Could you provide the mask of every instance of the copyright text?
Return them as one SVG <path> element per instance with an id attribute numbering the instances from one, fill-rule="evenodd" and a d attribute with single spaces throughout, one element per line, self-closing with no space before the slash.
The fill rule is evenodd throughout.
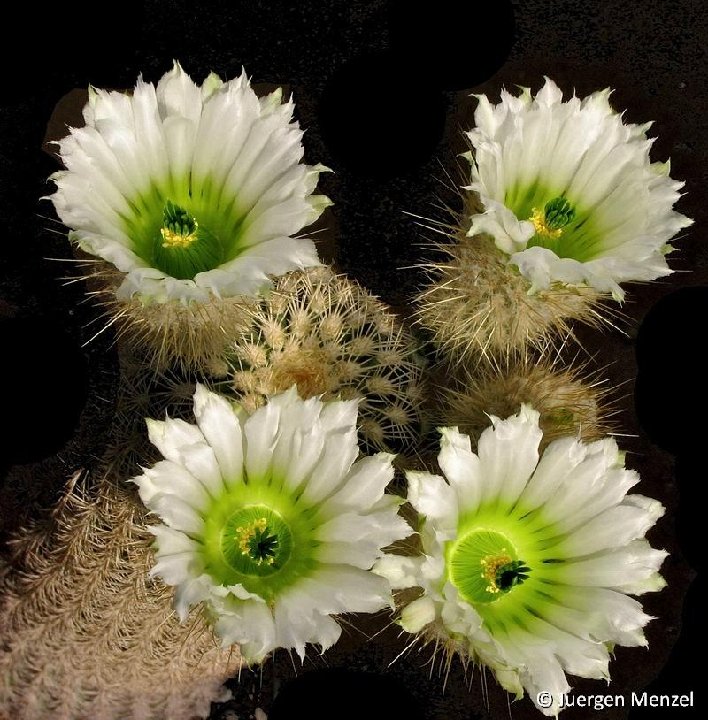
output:
<path id="1" fill-rule="evenodd" d="M 555 697 L 551 692 L 542 691 L 537 694 L 536 700 L 539 707 L 544 708 L 551 708 L 556 701 L 559 708 L 576 707 L 588 708 L 599 711 L 607 708 L 622 707 L 665 708 L 669 707 L 676 708 L 694 707 L 694 690 L 684 694 L 654 694 L 645 692 L 641 693 L 632 692 L 629 697 L 623 695 L 601 694 L 579 695 L 565 694 Z"/>

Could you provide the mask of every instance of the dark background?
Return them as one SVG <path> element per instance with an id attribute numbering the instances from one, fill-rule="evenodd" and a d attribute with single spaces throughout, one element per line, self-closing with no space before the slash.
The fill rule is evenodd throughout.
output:
<path id="1" fill-rule="evenodd" d="M 255 83 L 283 83 L 294 94 L 308 161 L 328 164 L 336 173 L 322 177 L 321 187 L 336 204 L 325 220 L 336 238 L 336 264 L 405 314 L 422 275 L 408 266 L 435 256 L 424 244 L 433 238 L 408 214 L 444 219 L 436 205 L 458 203 L 446 173 L 459 185 L 460 130 L 471 127 L 474 91 L 497 96 L 501 86 L 526 85 L 538 90 L 544 73 L 580 96 L 608 86 L 616 88 L 611 101 L 630 123 L 654 120 L 652 160 L 672 159 L 672 177 L 687 181 L 678 209 L 697 221 L 678 240 L 669 264 L 679 272 L 657 283 L 629 287 L 622 332 L 580 333 L 594 364 L 624 393 L 619 421 L 629 464 L 643 474 L 638 491 L 661 499 L 669 510 L 649 539 L 672 552 L 663 569 L 670 587 L 642 600 L 656 620 L 649 627 L 650 650 L 618 648 L 612 684 L 577 682 L 577 693 L 695 692 L 701 706 L 698 607 L 706 601 L 701 578 L 693 579 L 704 563 L 703 509 L 698 492 L 707 479 L 705 455 L 708 397 L 703 341 L 708 323 L 708 252 L 706 244 L 708 153 L 708 20 L 701 0 L 662 2 L 520 0 L 513 3 L 438 0 L 417 11 L 407 2 L 329 0 L 294 3 L 172 0 L 89 6 L 57 4 L 49 9 L 30 2 L 15 7 L 14 19 L 5 18 L 0 97 L 0 377 L 5 431 L 0 435 L 1 531 L 8 532 L 38 506 L 51 504 L 64 478 L 78 468 L 94 468 L 100 456 L 115 400 L 116 357 L 109 331 L 83 347 L 101 325 L 80 284 L 65 285 L 61 278 L 70 273 L 70 250 L 49 202 L 37 200 L 53 190 L 45 180 L 58 164 L 41 148 L 47 121 L 60 98 L 75 87 L 132 88 L 139 73 L 156 82 L 176 58 L 198 83 L 212 70 L 229 79 L 245 68 Z M 244 674 L 233 704 L 214 709 L 214 718 L 258 706 L 271 710 L 271 720 L 298 713 L 311 718 L 366 717 L 446 719 L 508 716 L 507 701 L 491 680 L 486 698 L 483 674 L 453 664 L 443 693 L 445 673 L 422 665 L 428 657 L 415 650 L 388 667 L 406 642 L 389 629 L 371 644 L 353 630 L 326 659 L 308 659 L 304 668 L 293 668 L 288 657 L 277 656 L 260 674 Z M 511 706 L 514 718 L 539 716 L 526 700 Z M 630 717 L 670 717 L 672 710 L 634 711 Z M 598 712 L 575 710 L 564 713 L 567 718 L 598 716 Z M 26 483 L 28 477 L 56 478 L 56 482 Z"/>

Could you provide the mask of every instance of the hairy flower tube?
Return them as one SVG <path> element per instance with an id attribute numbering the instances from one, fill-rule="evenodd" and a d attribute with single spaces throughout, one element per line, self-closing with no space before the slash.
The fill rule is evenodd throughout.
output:
<path id="1" fill-rule="evenodd" d="M 492 105 L 486 96 L 479 96 L 474 129 L 467 134 L 470 141 L 471 182 L 467 189 L 477 193 L 483 210 L 472 216 L 468 235 L 487 233 L 529 282 L 532 291 L 546 289 L 555 282 L 573 285 L 588 285 L 621 301 L 623 297 L 621 282 L 651 280 L 671 273 L 664 256 L 672 250 L 667 241 L 693 221 L 672 209 L 683 184 L 669 178 L 669 163 L 650 163 L 649 153 L 652 142 L 645 134 L 650 125 L 625 124 L 609 103 L 609 88 L 582 99 L 575 97 L 563 102 L 561 91 L 549 78 L 534 97 L 527 88 L 517 97 L 503 90 L 500 104 Z"/>
<path id="2" fill-rule="evenodd" d="M 155 86 L 139 79 L 132 95 L 91 88 L 84 114 L 85 127 L 73 129 L 57 146 L 66 169 L 51 176 L 58 189 L 51 197 L 61 221 L 72 230 L 70 237 L 81 249 L 114 265 L 123 275 L 116 293 L 119 301 L 137 297 L 144 301 L 208 301 L 211 297 L 253 296 L 270 286 L 270 276 L 320 263 L 312 240 L 292 236 L 314 221 L 330 201 L 313 193 L 322 166 L 311 167 L 303 164 L 302 132 L 292 119 L 294 103 L 281 101 L 280 89 L 259 100 L 245 74 L 226 83 L 213 73 L 198 87 L 177 63 Z"/>
<path id="3" fill-rule="evenodd" d="M 142 501 L 164 521 L 151 528 L 156 537 L 156 564 L 152 572 L 174 587 L 177 614 L 185 619 L 190 606 L 202 602 L 217 634 L 225 645 L 237 643 L 246 662 L 261 662 L 275 647 L 294 648 L 303 659 L 306 643 L 318 643 L 324 651 L 338 640 L 342 629 L 331 616 L 351 612 L 374 612 L 393 604 L 388 581 L 369 571 L 386 546 L 410 534 L 411 528 L 397 514 L 400 498 L 383 493 L 393 476 L 392 455 L 384 453 L 357 459 L 357 401 L 323 403 L 318 397 L 302 401 L 293 388 L 274 397 L 248 417 L 241 408 L 198 385 L 193 401 L 197 426 L 176 419 L 148 420 L 149 437 L 166 458 L 135 478 Z"/>
<path id="4" fill-rule="evenodd" d="M 477 453 L 472 452 L 469 437 L 452 428 L 443 428 L 439 464 L 445 477 L 422 472 L 408 472 L 408 499 L 421 516 L 422 557 L 386 556 L 374 567 L 396 587 L 421 587 L 424 593 L 403 608 L 399 622 L 404 629 L 444 644 L 449 650 L 490 668 L 503 688 L 521 697 L 525 689 L 535 701 L 542 690 L 551 694 L 551 706 L 538 708 L 548 715 L 557 715 L 564 694 L 570 690 L 565 673 L 591 678 L 608 678 L 609 653 L 614 645 L 647 645 L 642 629 L 650 619 L 631 596 L 662 588 L 665 583 L 657 571 L 667 553 L 653 549 L 643 537 L 665 510 L 659 502 L 627 491 L 640 480 L 636 472 L 624 468 L 623 457 L 612 438 L 585 444 L 572 437 L 552 441 L 539 459 L 539 413 L 523 404 L 519 413 L 503 421 L 492 416 L 492 425 L 480 436 Z"/>

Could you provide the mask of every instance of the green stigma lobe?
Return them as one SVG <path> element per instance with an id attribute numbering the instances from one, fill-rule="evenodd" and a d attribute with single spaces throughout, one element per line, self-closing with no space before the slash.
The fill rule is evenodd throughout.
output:
<path id="1" fill-rule="evenodd" d="M 544 207 L 544 215 L 545 225 L 551 230 L 557 230 L 562 228 L 571 223 L 575 216 L 575 211 L 566 198 L 559 196 L 547 202 Z"/>

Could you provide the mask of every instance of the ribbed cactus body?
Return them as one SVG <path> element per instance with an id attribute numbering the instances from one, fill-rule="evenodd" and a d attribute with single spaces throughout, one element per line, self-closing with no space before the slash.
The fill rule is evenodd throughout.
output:
<path id="1" fill-rule="evenodd" d="M 220 648 L 198 609 L 181 625 L 172 609 L 172 590 L 147 574 L 153 563 L 151 547 L 153 538 L 145 524 L 145 511 L 134 498 L 133 490 L 104 476 L 90 492 L 76 474 L 47 523 L 23 530 L 15 539 L 0 586 L 0 715 L 15 720 L 189 720 L 208 716 L 211 702 L 229 697 L 221 683 L 239 670 L 238 648 Z"/>
<path id="2" fill-rule="evenodd" d="M 392 312 L 359 285 L 323 267 L 290 274 L 276 280 L 274 291 L 251 312 L 249 329 L 232 347 L 232 372 L 219 391 L 235 395 L 249 411 L 264 403 L 267 397 L 295 385 L 303 398 L 321 395 L 325 399 L 359 399 L 360 442 L 365 450 L 381 450 L 404 453 L 414 449 L 420 437 L 423 412 L 423 372 L 415 341 Z"/>

